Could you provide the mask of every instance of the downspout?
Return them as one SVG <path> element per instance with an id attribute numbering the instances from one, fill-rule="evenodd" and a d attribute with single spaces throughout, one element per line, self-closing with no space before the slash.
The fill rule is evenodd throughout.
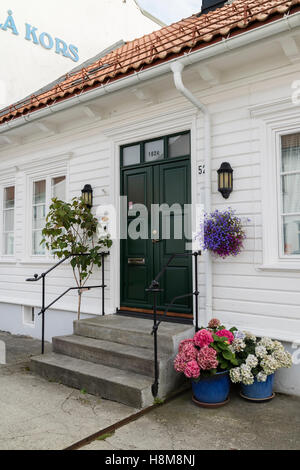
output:
<path id="1" fill-rule="evenodd" d="M 170 67 L 173 73 L 175 86 L 178 91 L 200 111 L 204 116 L 204 136 L 205 182 L 205 212 L 211 212 L 211 117 L 208 108 L 196 98 L 191 91 L 186 88 L 183 82 L 182 75 L 184 65 L 181 61 L 173 62 Z M 212 261 L 210 253 L 206 252 L 204 256 L 205 262 L 205 302 L 206 322 L 212 317 Z"/>

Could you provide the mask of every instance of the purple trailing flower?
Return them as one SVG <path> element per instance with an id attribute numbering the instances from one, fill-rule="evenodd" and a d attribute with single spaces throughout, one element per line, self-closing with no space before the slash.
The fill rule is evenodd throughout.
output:
<path id="1" fill-rule="evenodd" d="M 242 331 L 238 330 L 234 332 L 235 339 L 241 339 L 241 340 L 245 339 L 246 335 Z"/>
<path id="2" fill-rule="evenodd" d="M 242 225 L 241 219 L 235 215 L 235 212 L 230 208 L 222 212 L 217 210 L 210 214 L 205 214 L 202 229 L 198 236 L 203 238 L 204 249 L 208 250 L 221 257 L 225 258 L 231 255 L 236 256 L 241 252 L 246 235 Z"/>

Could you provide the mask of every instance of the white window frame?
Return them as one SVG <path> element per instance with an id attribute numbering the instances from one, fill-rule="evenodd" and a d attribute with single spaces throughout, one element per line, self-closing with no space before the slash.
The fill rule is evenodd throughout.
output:
<path id="1" fill-rule="evenodd" d="M 66 177 L 66 201 L 69 201 L 69 161 L 72 156 L 72 152 L 60 155 L 53 155 L 44 160 L 40 159 L 36 161 L 24 164 L 19 166 L 19 170 L 23 173 L 25 178 L 24 182 L 26 190 L 26 197 L 23 205 L 24 213 L 23 218 L 25 229 L 25 238 L 23 256 L 20 262 L 23 264 L 43 264 L 48 263 L 53 264 L 54 257 L 47 249 L 45 255 L 34 255 L 33 252 L 32 236 L 33 218 L 33 183 L 37 181 L 46 180 L 46 213 L 51 203 L 51 182 L 52 178 L 64 176 Z"/>
<path id="2" fill-rule="evenodd" d="M 53 260 L 53 255 L 45 248 L 45 255 L 37 254 L 33 254 L 33 195 L 34 183 L 41 181 L 46 181 L 46 199 L 45 197 L 46 215 L 48 214 L 49 208 L 51 204 L 52 194 L 52 179 L 59 177 L 65 177 L 66 184 L 65 197 L 65 201 L 67 201 L 67 173 L 61 172 L 56 172 L 46 176 L 46 177 L 41 176 L 37 177 L 31 179 L 30 198 L 31 202 L 30 219 L 31 223 L 30 224 L 31 228 L 30 241 L 30 251 L 32 259 L 38 258 L 49 259 Z"/>
<path id="3" fill-rule="evenodd" d="M 0 262 L 14 262 L 16 258 L 16 202 L 17 194 L 16 181 L 15 177 L 11 177 L 0 181 L 0 215 L 1 213 L 0 220 Z M 14 214 L 14 251 L 13 255 L 5 254 L 4 251 L 4 193 L 5 189 L 11 187 L 15 187 Z"/>
<path id="4" fill-rule="evenodd" d="M 300 254 L 288 255 L 284 253 L 284 239 L 283 208 L 283 198 L 282 177 L 284 172 L 282 170 L 282 147 L 281 140 L 283 136 L 287 135 L 296 134 L 300 134 L 300 125 L 298 130 L 288 131 L 290 132 L 278 132 L 277 137 L 277 150 L 276 154 L 277 160 L 277 171 L 278 177 L 277 186 L 279 190 L 278 211 L 278 216 L 279 236 L 278 240 L 279 246 L 279 260 L 299 260 L 300 263 Z M 300 174 L 300 170 L 296 172 Z M 284 215 L 289 215 L 288 213 Z"/>
<path id="5" fill-rule="evenodd" d="M 262 216 L 263 252 L 263 264 L 257 267 L 262 270 L 279 271 L 277 270 L 296 271 L 300 271 L 300 255 L 285 255 L 283 249 L 283 225 L 281 220 L 282 198 L 281 165 L 282 154 L 281 141 L 281 136 L 296 133 L 300 133 L 300 111 L 299 107 L 292 104 L 291 99 L 284 99 L 276 102 L 268 103 L 251 107 L 250 112 L 260 129 L 261 159 L 262 180 L 261 184 L 262 190 Z"/>
<path id="6" fill-rule="evenodd" d="M 35 307 L 31 306 L 23 305 L 22 308 L 22 314 L 23 324 L 25 327 L 29 327 L 34 329 L 36 325 L 35 326 L 36 320 Z M 34 314 L 34 318 L 33 322 L 32 319 L 27 319 L 32 317 L 32 312 Z"/>

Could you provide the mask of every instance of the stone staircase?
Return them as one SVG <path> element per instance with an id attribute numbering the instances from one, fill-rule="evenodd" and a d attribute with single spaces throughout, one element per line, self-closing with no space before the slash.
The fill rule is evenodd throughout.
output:
<path id="1" fill-rule="evenodd" d="M 151 389 L 154 375 L 153 340 L 151 333 L 153 324 L 151 320 L 112 315 L 104 317 L 96 317 L 74 322 L 74 334 L 70 336 L 59 337 L 53 338 L 53 353 L 31 358 L 31 369 L 36 373 L 44 377 L 87 392 L 110 400 L 119 402 L 137 408 L 143 408 L 152 404 L 153 400 Z M 188 325 L 164 322 L 160 326 L 158 336 L 159 366 L 159 398 L 163 398 L 182 385 L 182 377 L 173 370 L 173 359 L 177 352 L 179 343 L 183 339 L 192 336 L 194 330 Z"/>

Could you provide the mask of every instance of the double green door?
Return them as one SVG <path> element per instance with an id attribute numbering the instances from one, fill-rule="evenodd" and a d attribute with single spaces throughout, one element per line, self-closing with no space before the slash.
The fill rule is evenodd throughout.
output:
<path id="1" fill-rule="evenodd" d="M 142 311 L 152 310 L 152 297 L 144 291 L 168 261 L 171 255 L 175 253 L 186 253 L 189 247 L 191 226 L 189 205 L 191 201 L 190 192 L 191 183 L 190 164 L 190 158 L 183 158 L 175 161 L 163 162 L 121 170 L 121 183 L 122 195 L 127 197 L 127 209 L 122 216 L 122 225 L 127 227 L 127 239 L 121 240 L 121 308 Z M 192 292 L 192 261 L 190 257 L 175 258 L 165 272 L 160 281 L 160 286 L 163 291 L 159 296 L 158 303 L 158 309 L 164 311 L 174 297 Z M 193 305 L 192 296 L 175 302 L 170 310 L 176 314 L 192 315 Z M 143 216 L 142 222 L 139 222 L 139 216 Z M 158 207 L 164 208 L 158 212 Z M 138 208 L 137 204 L 143 205 Z M 169 212 L 166 207 L 170 208 Z"/>

